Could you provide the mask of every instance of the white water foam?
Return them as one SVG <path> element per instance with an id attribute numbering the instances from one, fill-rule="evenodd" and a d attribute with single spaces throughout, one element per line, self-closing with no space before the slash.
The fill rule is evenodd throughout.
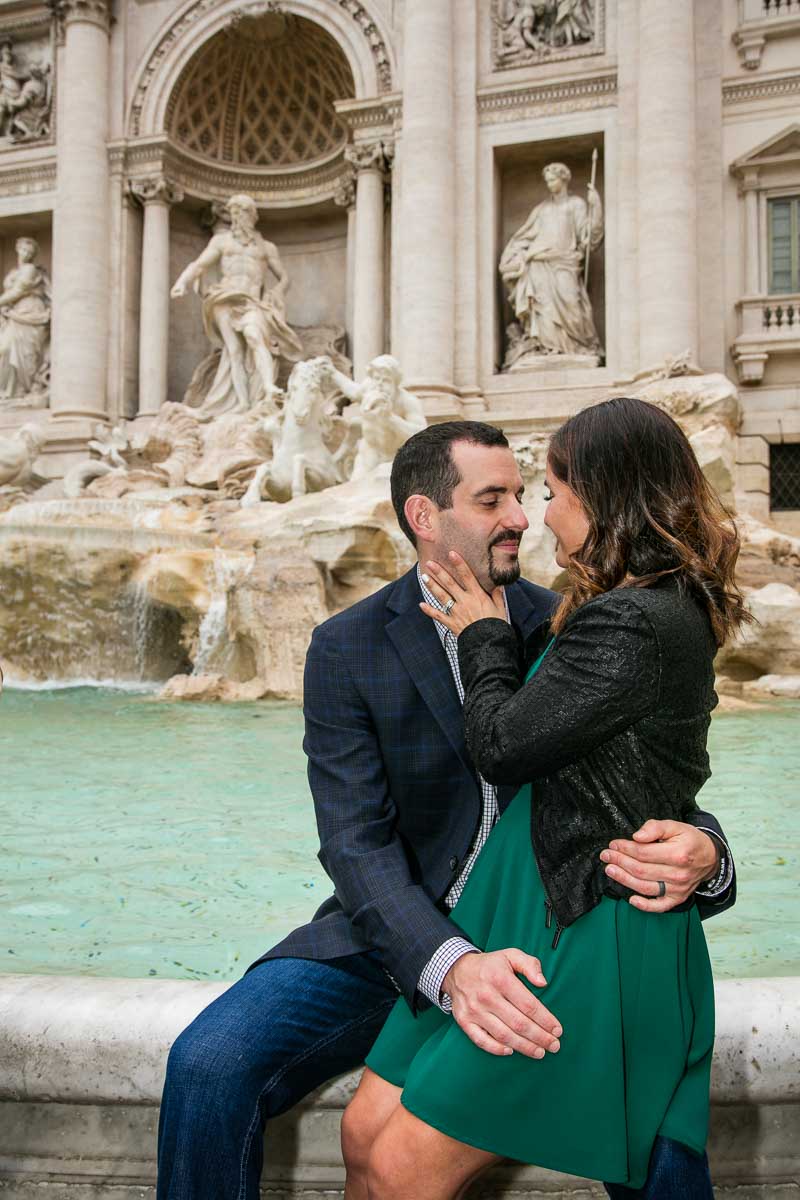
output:
<path id="1" fill-rule="evenodd" d="M 111 690 L 120 692 L 148 694 L 158 691 L 162 684 L 138 680 L 124 681 L 114 678 L 79 677 L 68 679 L 50 679 L 42 681 L 24 680 L 15 680 L 13 676 L 5 675 L 4 690 L 13 690 L 29 692 L 39 692 L 68 690 L 86 688 Z"/>

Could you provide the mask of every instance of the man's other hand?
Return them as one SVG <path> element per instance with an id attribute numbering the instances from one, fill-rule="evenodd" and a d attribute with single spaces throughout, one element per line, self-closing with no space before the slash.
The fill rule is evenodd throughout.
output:
<path id="1" fill-rule="evenodd" d="M 648 820 L 633 836 L 633 840 L 614 840 L 600 856 L 609 877 L 638 893 L 630 898 L 630 904 L 644 911 L 666 912 L 687 900 L 701 883 L 712 878 L 718 868 L 718 849 L 712 836 L 694 826 L 669 820 Z M 659 880 L 667 887 L 664 896 L 659 898 Z"/>
<path id="2" fill-rule="evenodd" d="M 445 977 L 442 989 L 451 997 L 453 1015 L 468 1037 L 480 1048 L 495 1055 L 507 1055 L 516 1051 L 533 1058 L 543 1058 L 546 1051 L 557 1053 L 562 1030 L 560 1023 L 517 977 L 521 975 L 536 987 L 547 986 L 539 960 L 517 949 L 512 948 L 493 952 L 465 954 L 455 962 Z"/>

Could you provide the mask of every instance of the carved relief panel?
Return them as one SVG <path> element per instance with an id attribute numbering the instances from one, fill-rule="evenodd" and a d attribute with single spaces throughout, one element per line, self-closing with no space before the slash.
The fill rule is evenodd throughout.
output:
<path id="1" fill-rule="evenodd" d="M 600 53 L 604 52 L 604 0 L 492 0 L 493 50 L 493 64 L 496 69 L 504 69 Z"/>
<path id="2" fill-rule="evenodd" d="M 0 151 L 22 144 L 52 140 L 53 87 L 54 63 L 53 32 L 49 18 L 17 19 L 13 25 L 0 19 Z"/>

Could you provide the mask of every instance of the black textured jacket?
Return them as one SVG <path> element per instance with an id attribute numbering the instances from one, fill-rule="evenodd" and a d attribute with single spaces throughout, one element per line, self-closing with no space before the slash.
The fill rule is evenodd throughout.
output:
<path id="1" fill-rule="evenodd" d="M 467 744 L 474 763 L 486 779 L 496 784 L 532 784 L 532 840 L 543 883 L 559 925 L 565 928 L 596 905 L 604 894 L 618 897 L 631 894 L 607 877 L 598 855 L 614 837 L 628 837 L 649 818 L 685 821 L 697 810 L 695 796 L 710 774 L 706 743 L 711 711 L 716 704 L 713 663 L 716 647 L 705 611 L 672 579 L 644 589 L 616 589 L 592 599 L 572 614 L 531 681 L 523 683 L 528 666 L 548 642 L 545 628 L 524 649 L 515 630 L 502 620 L 484 619 L 466 628 L 458 638 Z"/>

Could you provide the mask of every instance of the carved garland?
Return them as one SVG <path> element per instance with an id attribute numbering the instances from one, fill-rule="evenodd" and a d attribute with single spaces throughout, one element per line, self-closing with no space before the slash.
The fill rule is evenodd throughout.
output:
<path id="1" fill-rule="evenodd" d="M 133 136 L 140 136 L 141 117 L 148 89 L 169 52 L 202 17 L 220 6 L 221 0 L 198 0 L 165 35 L 150 57 L 138 85 L 131 108 L 131 128 Z M 380 93 L 391 92 L 392 83 L 390 63 L 386 45 L 373 21 L 359 0 L 336 0 L 340 8 L 351 16 L 368 42 L 378 76 Z"/>

